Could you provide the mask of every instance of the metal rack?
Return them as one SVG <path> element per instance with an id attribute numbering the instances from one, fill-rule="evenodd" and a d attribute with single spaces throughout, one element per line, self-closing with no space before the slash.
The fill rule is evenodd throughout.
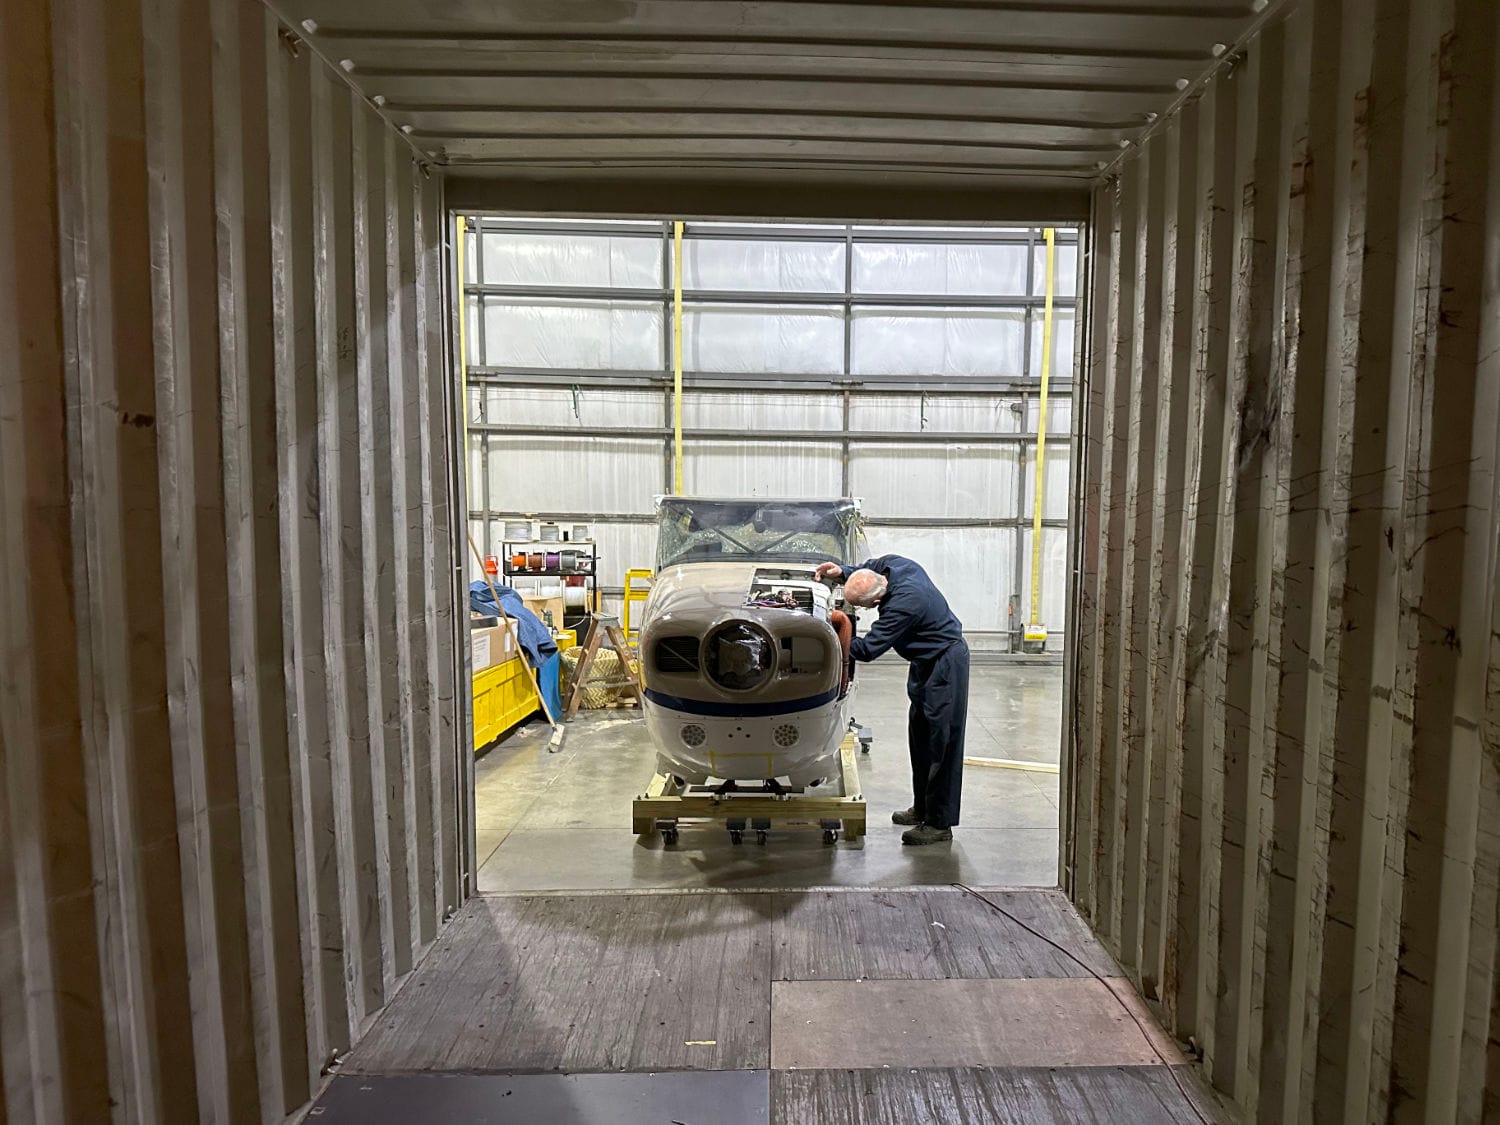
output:
<path id="1" fill-rule="evenodd" d="M 569 607 L 564 599 L 562 627 L 568 628 L 588 618 L 598 599 L 597 575 L 598 557 L 597 544 L 592 540 L 545 541 L 528 539 L 502 541 L 501 569 L 509 584 L 514 585 L 510 580 L 516 578 L 586 578 L 581 588 L 586 591 L 583 606 Z M 587 563 L 581 568 L 563 569 L 560 559 L 567 551 L 581 556 Z M 516 566 L 513 559 L 522 555 L 528 558 L 528 566 Z M 560 556 L 557 566 L 546 565 L 551 555 Z M 539 557 L 543 565 L 533 568 L 529 561 Z"/>

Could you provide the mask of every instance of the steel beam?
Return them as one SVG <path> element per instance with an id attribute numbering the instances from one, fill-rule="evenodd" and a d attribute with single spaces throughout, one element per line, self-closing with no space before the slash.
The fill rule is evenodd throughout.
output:
<path id="1" fill-rule="evenodd" d="M 1032 520 L 1028 517 L 960 517 L 882 516 L 865 515 L 862 520 L 865 526 L 932 529 L 961 528 L 1030 528 Z M 511 510 L 472 512 L 471 518 L 496 520 L 523 519 L 562 523 L 655 524 L 658 520 L 657 513 L 625 512 L 570 512 L 562 511 L 524 512 Z M 1043 519 L 1043 526 L 1047 528 L 1067 528 L 1067 519 Z"/>
<path id="2" fill-rule="evenodd" d="M 699 290 L 684 290 L 684 305 L 705 304 L 808 306 L 836 309 L 849 307 L 1019 310 L 1041 306 L 1044 300 L 1042 296 L 968 294 L 934 295 L 736 290 Z M 614 303 L 658 303 L 672 298 L 671 289 L 594 286 L 525 286 L 475 283 L 466 286 L 466 292 L 484 297 L 506 297 L 528 301 L 606 301 Z M 1055 301 L 1053 307 L 1071 307 L 1072 303 Z"/>
<path id="3" fill-rule="evenodd" d="M 1031 227 L 995 227 L 993 233 L 971 228 L 959 232 L 940 227 L 924 230 L 907 227 L 852 226 L 827 224 L 816 227 L 795 227 L 686 223 L 683 238 L 706 241 L 818 242 L 856 244 L 881 244 L 1031 246 L 1036 240 Z M 481 229 L 512 234 L 522 233 L 564 236 L 661 237 L 664 224 L 601 220 L 570 223 L 540 223 L 533 220 L 484 217 L 479 220 Z M 1079 238 L 1075 231 L 1060 231 L 1056 244 L 1078 246 Z"/>
<path id="4" fill-rule="evenodd" d="M 846 440 L 853 444 L 918 444 L 1017 445 L 1036 442 L 1036 434 L 953 431 L 793 430 L 763 431 L 703 428 L 684 430 L 684 437 L 697 441 L 785 441 L 838 443 Z M 539 426 L 499 424 L 474 424 L 469 427 L 472 434 L 571 438 L 590 437 L 636 439 L 656 439 L 672 436 L 672 427 Z"/>
<path id="5" fill-rule="evenodd" d="M 770 375 L 751 373 L 699 373 L 684 373 L 684 388 L 695 390 L 764 391 L 829 394 L 848 388 L 852 394 L 977 395 L 1011 394 L 1036 389 L 1038 381 L 1022 377 L 931 377 L 868 375 L 847 377 L 835 374 L 809 373 L 781 373 Z M 660 372 L 635 370 L 622 371 L 469 366 L 470 387 L 480 385 L 519 387 L 588 387 L 600 389 L 658 389 L 671 384 L 670 376 Z M 1072 388 L 1072 380 L 1053 380 L 1049 387 L 1049 396 L 1068 395 Z"/>

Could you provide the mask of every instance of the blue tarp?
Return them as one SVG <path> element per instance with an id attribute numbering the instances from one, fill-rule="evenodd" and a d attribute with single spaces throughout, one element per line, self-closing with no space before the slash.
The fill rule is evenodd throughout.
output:
<path id="1" fill-rule="evenodd" d="M 561 660 L 560 653 L 553 652 L 538 671 L 539 684 L 551 715 L 555 720 L 562 721 L 563 707 L 560 689 L 560 672 Z"/>
<path id="2" fill-rule="evenodd" d="M 501 599 L 498 609 L 488 583 L 481 580 L 470 584 L 470 604 L 473 612 L 496 617 L 502 616 L 501 610 L 516 622 L 520 643 L 533 667 L 543 667 L 549 658 L 557 654 L 557 646 L 545 624 L 526 607 L 520 594 L 508 586 L 497 584 L 495 589 Z"/>

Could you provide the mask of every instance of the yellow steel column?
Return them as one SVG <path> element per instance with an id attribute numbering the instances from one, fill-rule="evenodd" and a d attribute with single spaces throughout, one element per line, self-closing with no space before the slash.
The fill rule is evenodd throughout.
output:
<path id="1" fill-rule="evenodd" d="M 1049 227 L 1044 230 L 1046 253 L 1043 339 L 1041 378 L 1035 459 L 1035 475 L 1030 598 L 1030 613 L 1024 632 L 1024 643 L 1045 645 L 1046 630 L 1041 618 L 1042 521 L 1043 517 L 1048 393 L 1052 351 L 1055 254 L 1055 230 Z"/>
<path id="2" fill-rule="evenodd" d="M 673 287 L 674 297 L 672 338 L 674 379 L 673 412 L 674 446 L 673 453 L 674 493 L 680 495 L 683 491 L 682 443 L 682 254 L 683 222 L 677 220 L 674 224 L 673 264 Z"/>
<path id="3" fill-rule="evenodd" d="M 464 250 L 467 218 L 460 215 L 456 220 L 457 233 L 456 250 L 457 284 L 456 290 L 459 314 L 458 337 L 458 354 L 463 401 L 462 408 L 465 460 L 464 472 L 466 482 L 470 471 L 469 444 L 469 419 L 471 408 L 468 390 L 466 333 L 467 311 L 465 292 L 465 259 Z"/>

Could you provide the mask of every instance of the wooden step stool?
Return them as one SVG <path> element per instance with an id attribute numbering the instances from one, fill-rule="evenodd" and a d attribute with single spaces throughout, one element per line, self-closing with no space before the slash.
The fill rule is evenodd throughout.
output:
<path id="1" fill-rule="evenodd" d="M 637 706 L 643 706 L 643 698 L 638 676 L 630 672 L 633 656 L 618 619 L 612 616 L 595 613 L 590 615 L 588 638 L 578 663 L 564 716 L 565 721 L 572 721 L 579 709 L 586 689 L 590 687 L 623 688 L 631 692 Z M 594 660 L 606 636 L 611 647 L 620 659 L 622 673 L 613 678 L 593 679 Z"/>

